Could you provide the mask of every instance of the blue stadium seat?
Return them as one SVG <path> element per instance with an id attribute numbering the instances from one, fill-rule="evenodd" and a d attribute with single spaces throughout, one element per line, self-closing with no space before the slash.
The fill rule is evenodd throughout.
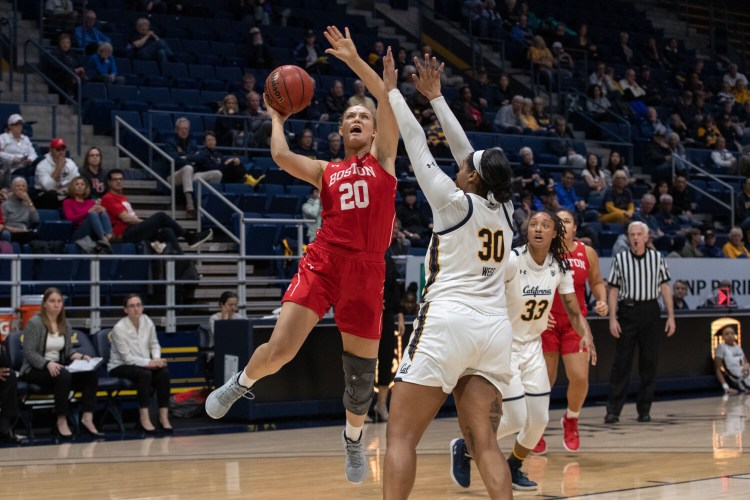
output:
<path id="1" fill-rule="evenodd" d="M 300 213 L 300 200 L 297 196 L 291 195 L 274 195 L 271 199 L 268 210 L 268 213 L 273 213 L 297 215 Z"/>
<path id="2" fill-rule="evenodd" d="M 49 241 L 54 241 L 54 240 L 66 242 L 68 241 L 72 233 L 73 228 L 71 222 L 66 220 L 42 220 L 37 229 L 39 239 Z"/>
<path id="3" fill-rule="evenodd" d="M 296 196 L 303 200 L 307 200 L 311 193 L 314 186 L 308 185 L 290 185 L 285 187 L 288 194 Z"/>
<path id="4" fill-rule="evenodd" d="M 264 193 L 268 196 L 272 197 L 278 195 L 282 195 L 286 193 L 285 187 L 284 185 L 265 183 L 261 183 L 259 187 L 260 188 L 260 192 Z"/>
<path id="5" fill-rule="evenodd" d="M 185 63 L 162 63 L 162 76 L 169 78 L 172 82 L 172 87 L 185 88 L 190 88 L 199 89 L 199 83 L 195 80 L 189 77 L 187 66 Z"/>
<path id="6" fill-rule="evenodd" d="M 213 66 L 205 64 L 191 64 L 188 68 L 190 77 L 200 82 L 201 88 L 207 90 L 226 90 L 227 86 L 222 80 L 217 79 Z"/>
<path id="7" fill-rule="evenodd" d="M 237 206 L 244 212 L 249 212 L 266 213 L 269 202 L 269 199 L 267 195 L 262 193 L 249 194 L 241 195 L 237 202 Z"/>

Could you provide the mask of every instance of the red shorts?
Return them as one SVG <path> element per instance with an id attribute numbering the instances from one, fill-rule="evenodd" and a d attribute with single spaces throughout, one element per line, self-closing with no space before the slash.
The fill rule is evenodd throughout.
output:
<path id="1" fill-rule="evenodd" d="M 569 322 L 559 322 L 554 328 L 545 330 L 542 334 L 542 346 L 543 352 L 559 352 L 563 355 L 580 352 L 580 346 L 581 336 L 575 330 Z"/>
<path id="2" fill-rule="evenodd" d="M 383 295 L 385 268 L 384 255 L 370 253 L 348 252 L 346 250 L 314 243 L 308 246 L 307 253 L 300 261 L 298 269 L 281 301 L 290 301 L 311 309 L 321 318 L 333 305 L 336 324 L 340 331 L 367 339 L 380 339 L 382 327 Z"/>

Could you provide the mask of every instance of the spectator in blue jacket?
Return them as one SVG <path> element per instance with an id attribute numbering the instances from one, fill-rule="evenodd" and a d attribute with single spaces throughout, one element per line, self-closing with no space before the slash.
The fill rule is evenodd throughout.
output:
<path id="1" fill-rule="evenodd" d="M 83 24 L 75 28 L 74 33 L 74 40 L 76 47 L 84 49 L 85 54 L 89 55 L 94 54 L 101 43 L 111 43 L 111 38 L 96 27 L 97 23 L 97 16 L 94 10 L 87 10 L 84 15 Z"/>
<path id="2" fill-rule="evenodd" d="M 705 230 L 703 236 L 703 243 L 699 247 L 700 252 L 702 253 L 704 257 L 717 258 L 723 258 L 722 248 L 716 245 L 717 239 L 716 235 L 713 229 L 709 228 L 710 229 Z"/>
<path id="3" fill-rule="evenodd" d="M 88 61 L 88 68 L 91 73 L 91 80 L 106 83 L 120 84 L 124 83 L 124 78 L 119 76 L 114 56 L 112 54 L 113 49 L 111 44 L 107 42 L 103 42 L 99 46 L 95 54 L 91 55 Z"/>
<path id="4" fill-rule="evenodd" d="M 561 182 L 555 185 L 558 201 L 561 207 L 569 211 L 574 214 L 584 212 L 586 208 L 586 201 L 579 198 L 574 188 L 575 174 L 572 170 L 567 169 L 562 172 Z"/>

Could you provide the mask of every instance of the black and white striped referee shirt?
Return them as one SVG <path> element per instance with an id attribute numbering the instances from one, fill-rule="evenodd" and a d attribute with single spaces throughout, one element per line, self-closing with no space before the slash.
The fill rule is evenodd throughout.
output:
<path id="1" fill-rule="evenodd" d="M 645 301 L 656 300 L 660 292 L 660 285 L 671 280 L 665 260 L 660 253 L 648 247 L 643 255 L 637 256 L 629 250 L 618 253 L 613 259 L 608 281 L 610 285 L 619 289 L 618 300 Z"/>

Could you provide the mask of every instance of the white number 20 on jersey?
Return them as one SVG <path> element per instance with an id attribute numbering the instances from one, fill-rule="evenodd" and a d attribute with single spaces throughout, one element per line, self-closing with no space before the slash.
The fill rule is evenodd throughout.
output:
<path id="1" fill-rule="evenodd" d="M 340 198 L 341 202 L 341 210 L 350 210 L 356 208 L 366 208 L 369 204 L 369 199 L 368 186 L 365 180 L 359 180 L 353 183 L 342 183 L 339 187 L 339 192 L 342 193 Z"/>

